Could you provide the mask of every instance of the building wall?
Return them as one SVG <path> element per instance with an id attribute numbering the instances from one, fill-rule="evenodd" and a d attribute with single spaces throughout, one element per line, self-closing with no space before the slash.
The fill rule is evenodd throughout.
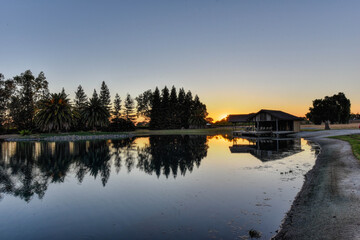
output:
<path id="1" fill-rule="evenodd" d="M 294 124 L 293 131 L 296 132 L 300 132 L 300 125 L 301 121 L 294 121 L 293 124 Z"/>
<path id="2" fill-rule="evenodd" d="M 255 121 L 271 121 L 276 119 L 273 119 L 271 115 L 266 113 L 259 113 L 261 114 L 257 114 L 255 117 Z"/>

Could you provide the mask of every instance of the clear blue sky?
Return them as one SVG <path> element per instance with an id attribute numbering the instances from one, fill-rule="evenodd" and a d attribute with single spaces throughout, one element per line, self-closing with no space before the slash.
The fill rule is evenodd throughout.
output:
<path id="1" fill-rule="evenodd" d="M 199 95 L 202 101 L 207 104 L 210 115 L 216 119 L 227 113 L 243 113 L 255 111 L 261 108 L 281 109 L 301 116 L 305 114 L 313 99 L 342 91 L 352 100 L 352 112 L 360 112 L 360 1 L 320 1 L 258 1 L 254 0 L 214 1 L 170 1 L 135 1 L 0 1 L 0 71 L 8 79 L 30 68 L 34 74 L 44 71 L 50 83 L 50 91 L 60 91 L 63 86 L 71 95 L 81 83 L 89 95 L 104 80 L 109 86 L 113 97 L 117 91 L 123 98 L 128 91 L 133 97 L 150 88 L 168 86 L 184 87 Z"/>

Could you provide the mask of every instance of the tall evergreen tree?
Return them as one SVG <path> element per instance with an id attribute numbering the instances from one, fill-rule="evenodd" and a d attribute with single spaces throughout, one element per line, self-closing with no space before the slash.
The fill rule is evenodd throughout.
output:
<path id="1" fill-rule="evenodd" d="M 79 129 L 83 129 L 86 121 L 82 117 L 82 112 L 85 108 L 87 106 L 88 100 L 87 96 L 84 91 L 81 85 L 79 85 L 76 92 L 75 91 L 74 108 L 74 125 L 79 131 Z"/>
<path id="2" fill-rule="evenodd" d="M 128 93 L 124 103 L 125 110 L 124 111 L 125 118 L 130 121 L 135 121 L 135 115 L 134 110 L 135 106 L 134 105 L 134 101 L 131 97 Z"/>
<path id="3" fill-rule="evenodd" d="M 150 129 L 160 129 L 161 127 L 161 103 L 160 92 L 157 86 L 152 96 L 151 102 L 150 121 L 150 126 L 149 124 Z"/>
<path id="4" fill-rule="evenodd" d="M 187 128 L 185 129 L 189 128 L 189 120 L 191 116 L 192 105 L 193 103 L 193 99 L 191 91 L 189 90 L 186 94 L 183 107 L 183 111 L 181 121 L 182 127 Z"/>
<path id="5" fill-rule="evenodd" d="M 189 124 L 194 128 L 200 128 L 205 126 L 206 124 L 206 120 L 205 120 L 208 114 L 206 108 L 206 107 L 200 100 L 198 96 L 199 95 L 196 95 L 191 106 L 191 115 L 189 119 Z"/>
<path id="6" fill-rule="evenodd" d="M 122 108 L 121 103 L 122 101 L 119 95 L 116 93 L 114 101 L 114 109 L 113 114 L 115 118 L 120 118 L 121 116 L 121 106 Z"/>
<path id="7" fill-rule="evenodd" d="M 87 96 L 84 91 L 81 85 L 79 85 L 76 92 L 75 91 L 74 107 L 78 112 L 82 112 L 80 111 L 85 107 L 88 100 Z"/>
<path id="8" fill-rule="evenodd" d="M 46 99 L 50 97 L 50 93 L 48 87 L 48 82 L 46 79 L 44 72 L 41 71 L 38 76 L 35 80 L 35 83 L 34 81 L 36 91 L 35 92 L 35 97 L 34 101 L 36 102 L 42 99 Z"/>
<path id="9" fill-rule="evenodd" d="M 177 94 L 175 86 L 172 86 L 170 97 L 169 113 L 170 119 L 169 126 L 171 129 L 175 129 L 180 127 L 180 121 L 178 111 L 178 101 Z"/>
<path id="10" fill-rule="evenodd" d="M 161 128 L 166 129 L 168 129 L 170 125 L 170 106 L 169 91 L 166 85 L 162 90 L 161 99 Z"/>
<path id="11" fill-rule="evenodd" d="M 179 118 L 179 128 L 185 127 L 185 124 L 183 123 L 188 122 L 184 119 L 185 107 L 185 98 L 186 94 L 184 88 L 180 88 L 178 96 L 178 100 L 177 111 Z"/>
<path id="12" fill-rule="evenodd" d="M 151 113 L 151 109 L 152 91 L 150 90 L 148 90 L 144 92 L 134 99 L 137 101 L 137 115 L 145 117 L 146 120 L 149 120 Z"/>
<path id="13" fill-rule="evenodd" d="M 111 104 L 111 99 L 110 92 L 108 88 L 108 87 L 104 81 L 103 81 L 101 86 L 100 95 L 99 97 L 101 102 L 103 105 L 109 112 L 110 114 Z"/>

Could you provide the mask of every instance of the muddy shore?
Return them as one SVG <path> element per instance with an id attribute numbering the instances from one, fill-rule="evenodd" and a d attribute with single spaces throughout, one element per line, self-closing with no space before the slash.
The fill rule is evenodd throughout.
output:
<path id="1" fill-rule="evenodd" d="M 354 134 L 360 134 L 360 130 L 335 130 L 331 131 L 303 132 L 296 135 L 299 137 L 303 137 L 320 145 L 321 151 L 312 170 L 305 175 L 305 183 L 295 199 L 291 208 L 286 216 L 279 232 L 273 239 L 360 239 L 360 161 L 354 157 L 350 145 L 346 142 L 340 140 L 325 138 L 331 136 Z"/>

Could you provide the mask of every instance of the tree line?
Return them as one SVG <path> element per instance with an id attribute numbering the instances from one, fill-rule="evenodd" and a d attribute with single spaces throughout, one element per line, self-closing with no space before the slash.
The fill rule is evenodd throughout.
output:
<path id="1" fill-rule="evenodd" d="M 207 122 L 205 120 L 208 114 L 207 112 L 206 105 L 202 103 L 197 95 L 193 98 L 191 91 L 185 92 L 184 88 L 180 88 L 178 94 L 174 85 L 171 89 L 171 91 L 165 86 L 161 91 L 156 87 L 155 91 L 148 90 L 141 94 L 136 98 L 137 104 L 137 111 L 139 115 L 143 116 L 147 119 L 150 119 L 149 124 L 150 129 L 168 129 L 191 128 L 197 128 L 205 126 Z"/>
<path id="2" fill-rule="evenodd" d="M 202 103 L 197 95 L 193 99 L 191 91 L 186 92 L 182 87 L 177 94 L 175 86 L 170 90 L 165 86 L 161 91 L 156 87 L 155 91 L 147 90 L 134 99 L 128 93 L 122 107 L 122 100 L 117 92 L 112 103 L 109 88 L 103 80 L 99 93 L 95 89 L 89 98 L 80 84 L 75 92 L 75 98 L 71 101 L 64 89 L 59 93 L 49 93 L 49 84 L 43 72 L 40 72 L 36 78 L 29 69 L 24 72 L 10 79 L 5 80 L 4 75 L 0 73 L 0 129 L 13 129 L 20 130 L 24 129 L 33 131 L 52 132 L 87 130 L 126 131 L 135 129 L 135 122 L 140 115 L 146 120 L 138 125 L 147 126 L 153 129 L 196 128 L 203 127 L 206 123 L 205 119 L 207 115 L 206 106 Z"/>

